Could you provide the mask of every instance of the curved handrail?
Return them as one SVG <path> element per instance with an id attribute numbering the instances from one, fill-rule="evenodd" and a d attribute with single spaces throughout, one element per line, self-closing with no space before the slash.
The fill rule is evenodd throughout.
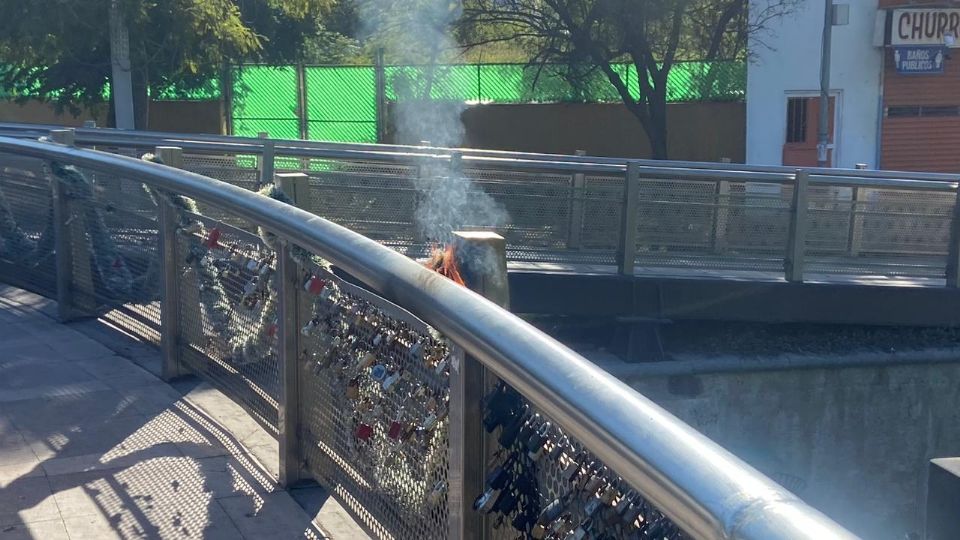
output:
<path id="1" fill-rule="evenodd" d="M 132 177 L 161 189 L 188 196 L 250 219 L 286 239 L 319 255 L 348 272 L 385 297 L 401 305 L 453 340 L 588 446 L 593 453 L 640 492 L 683 530 L 696 538 L 748 540 L 856 537 L 703 435 L 584 358 L 488 300 L 422 267 L 412 260 L 369 239 L 308 212 L 207 177 L 122 156 L 43 143 L 0 137 L 0 152 L 69 163 L 103 173 Z"/>
<path id="2" fill-rule="evenodd" d="M 258 154 L 263 151 L 264 141 L 270 140 L 279 155 L 338 159 L 370 159 L 391 162 L 442 155 L 459 154 L 476 166 L 547 171 L 571 171 L 589 173 L 622 173 L 628 163 L 633 163 L 651 175 L 666 174 L 684 180 L 682 173 L 665 171 L 695 171 L 716 180 L 773 182 L 791 182 L 797 167 L 689 161 L 665 161 L 641 159 L 517 152 L 479 149 L 327 142 L 292 139 L 265 139 L 252 137 L 121 130 L 109 128 L 76 128 L 77 140 L 81 144 L 131 146 L 144 148 L 171 145 L 198 152 L 238 152 Z M 829 168 L 804 168 L 810 176 L 811 182 L 854 187 L 894 188 L 948 191 L 957 187 L 958 174 Z M 62 126 L 0 122 L 0 135 L 36 138 Z"/>

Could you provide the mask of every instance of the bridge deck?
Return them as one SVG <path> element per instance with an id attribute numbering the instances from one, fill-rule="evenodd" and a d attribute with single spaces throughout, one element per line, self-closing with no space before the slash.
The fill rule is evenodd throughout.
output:
<path id="1" fill-rule="evenodd" d="M 362 534 L 336 503 L 307 490 L 300 493 L 282 491 L 275 485 L 277 442 L 217 390 L 190 381 L 172 388 L 145 369 L 160 364 L 155 354 L 139 355 L 135 364 L 69 326 L 57 324 L 49 315 L 49 303 L 31 294 L 0 286 L 0 540 L 31 538 L 43 539 L 168 538 L 355 538 Z M 290 493 L 315 501 L 309 514 Z M 310 517 L 320 505 L 317 523 Z"/>

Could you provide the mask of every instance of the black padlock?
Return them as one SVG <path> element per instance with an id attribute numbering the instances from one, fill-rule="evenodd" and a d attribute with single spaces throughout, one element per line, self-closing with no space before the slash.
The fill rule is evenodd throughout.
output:
<path id="1" fill-rule="evenodd" d="M 518 436 L 525 423 L 525 417 L 522 415 L 517 415 L 510 418 L 504 425 L 498 439 L 498 443 L 505 448 L 511 447 L 517 439 Z"/>
<path id="2" fill-rule="evenodd" d="M 508 467 L 512 460 L 508 460 L 508 462 L 503 465 L 499 466 L 495 469 L 487 476 L 486 483 L 487 486 L 495 489 L 502 489 L 511 481 L 511 475 Z"/>
<path id="3" fill-rule="evenodd" d="M 501 496 L 497 502 L 493 511 L 498 512 L 505 515 L 510 513 L 517 508 L 518 496 L 513 490 L 506 490 Z"/>

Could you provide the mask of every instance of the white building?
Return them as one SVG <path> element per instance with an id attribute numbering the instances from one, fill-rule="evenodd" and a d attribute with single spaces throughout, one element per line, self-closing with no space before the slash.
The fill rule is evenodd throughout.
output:
<path id="1" fill-rule="evenodd" d="M 852 0 L 838 4 L 846 22 L 833 27 L 830 84 L 833 112 L 831 165 L 847 168 L 863 163 L 869 167 L 960 172 L 960 50 L 953 60 L 946 46 L 955 46 L 950 38 L 960 27 L 960 9 L 926 7 L 946 4 L 901 0 Z M 795 12 L 772 22 L 767 30 L 751 37 L 752 60 L 748 67 L 747 100 L 747 162 L 753 164 L 814 166 L 818 162 L 816 149 L 820 85 L 821 49 L 825 2 L 821 0 L 804 0 Z M 770 0 L 750 0 L 755 10 Z"/>

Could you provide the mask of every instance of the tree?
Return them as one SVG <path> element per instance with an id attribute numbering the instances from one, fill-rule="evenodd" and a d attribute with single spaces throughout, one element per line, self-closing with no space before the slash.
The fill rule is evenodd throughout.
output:
<path id="1" fill-rule="evenodd" d="M 681 60 L 718 60 L 744 58 L 747 36 L 763 28 L 768 21 L 792 10 L 802 0 L 464 0 L 464 13 L 459 28 L 462 43 L 474 46 L 505 41 L 523 43 L 531 52 L 531 65 L 537 69 L 537 76 L 548 63 L 555 64 L 561 75 L 576 84 L 595 78 L 598 73 L 614 88 L 626 107 L 640 122 L 650 141 L 652 157 L 667 160 L 667 83 L 671 69 Z M 627 61 L 636 69 L 637 76 L 629 78 L 616 64 Z"/>
<path id="2" fill-rule="evenodd" d="M 149 95 L 171 87 L 187 90 L 197 89 L 222 73 L 226 66 L 246 61 L 281 62 L 298 61 L 303 54 L 305 40 L 322 29 L 323 16 L 335 0 L 116 0 L 129 30 L 131 59 L 138 129 L 146 127 Z M 109 99 L 108 86 L 111 72 L 110 35 L 107 24 L 111 0 L 60 0 L 54 3 L 17 0 L 0 0 L 0 87 L 15 89 L 22 99 L 38 95 L 76 113 L 80 107 L 100 104 Z"/>

